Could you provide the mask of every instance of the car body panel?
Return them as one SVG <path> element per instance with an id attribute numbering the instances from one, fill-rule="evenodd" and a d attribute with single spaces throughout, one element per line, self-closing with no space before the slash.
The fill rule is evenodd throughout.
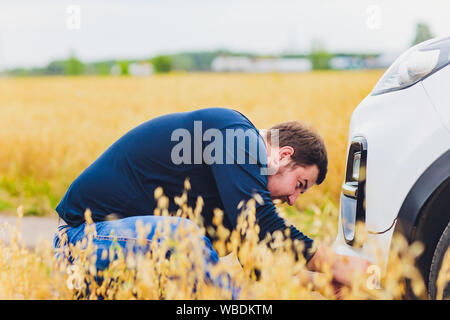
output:
<path id="1" fill-rule="evenodd" d="M 421 81 L 405 89 L 374 96 L 370 95 L 365 98 L 355 110 L 351 119 L 349 134 L 348 147 L 355 136 L 362 136 L 366 138 L 368 147 L 367 156 L 366 181 L 366 230 L 373 232 L 382 232 L 391 227 L 409 191 L 420 176 L 435 160 L 449 149 L 450 143 L 450 133 L 444 125 L 441 115 L 431 101 L 428 93 L 424 88 Z M 342 216 L 340 213 L 338 235 L 333 247 L 337 253 L 362 256 L 375 263 L 385 265 L 394 228 L 382 234 L 370 234 L 361 249 L 355 249 L 345 242 L 342 231 Z M 438 78 L 442 71 L 450 70 L 448 66 L 428 79 Z M 440 97 L 438 101 L 444 101 L 446 97 Z"/>
<path id="2" fill-rule="evenodd" d="M 436 110 L 439 114 L 442 121 L 448 130 L 450 131 L 450 96 L 449 92 L 450 84 L 450 67 L 448 66 L 438 72 L 423 80 L 423 85 L 425 90 L 429 97 L 429 98 Z"/>

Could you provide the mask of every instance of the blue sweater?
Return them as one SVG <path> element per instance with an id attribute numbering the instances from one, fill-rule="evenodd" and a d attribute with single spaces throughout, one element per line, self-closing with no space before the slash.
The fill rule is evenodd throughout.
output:
<path id="1" fill-rule="evenodd" d="M 170 200 L 169 211 L 174 212 L 179 208 L 173 201 L 174 197 L 183 193 L 185 179 L 189 178 L 192 189 L 188 192 L 188 204 L 194 208 L 198 196 L 202 197 L 205 203 L 202 212 L 205 227 L 212 226 L 213 210 L 217 207 L 225 212 L 223 223 L 230 231 L 236 227 L 239 213 L 238 205 L 241 201 L 251 199 L 256 192 L 262 197 L 263 203 L 256 204 L 256 218 L 260 228 L 260 239 L 277 230 L 283 231 L 287 228 L 286 221 L 278 215 L 270 196 L 267 175 L 262 174 L 262 170 L 266 168 L 267 154 L 265 142 L 253 124 L 239 112 L 223 108 L 209 108 L 194 111 L 164 115 L 150 120 L 136 127 L 121 137 L 75 179 L 56 209 L 60 217 L 70 226 L 78 226 L 84 222 L 84 213 L 87 208 L 91 209 L 93 221 L 103 221 L 110 213 L 120 218 L 132 216 L 152 215 L 157 204 L 154 198 L 154 190 L 160 185 Z M 305 245 L 304 255 L 308 260 L 312 241 L 293 226 L 289 226 L 291 238 L 303 241 Z M 245 144 L 238 143 L 243 137 Z"/>

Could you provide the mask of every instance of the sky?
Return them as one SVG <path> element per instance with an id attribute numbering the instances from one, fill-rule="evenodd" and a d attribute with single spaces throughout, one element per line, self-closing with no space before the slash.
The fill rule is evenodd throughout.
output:
<path id="1" fill-rule="evenodd" d="M 53 60 L 66 58 L 72 53 L 85 62 L 107 59 L 145 58 L 160 54 L 190 51 L 224 49 L 264 54 L 276 54 L 290 52 L 304 53 L 309 51 L 313 43 L 320 42 L 327 50 L 335 52 L 364 52 L 400 53 L 410 46 L 417 22 L 426 22 L 435 36 L 450 35 L 450 0 L 398 0 L 394 1 L 378 0 L 326 0 L 316 1 L 286 0 L 119 0 L 0 0 L 0 69 L 19 67 L 44 66 Z"/>

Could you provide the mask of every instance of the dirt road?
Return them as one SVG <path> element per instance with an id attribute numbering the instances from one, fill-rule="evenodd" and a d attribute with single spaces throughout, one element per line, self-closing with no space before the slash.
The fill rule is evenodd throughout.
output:
<path id="1" fill-rule="evenodd" d="M 25 243 L 26 247 L 33 248 L 37 245 L 40 238 L 47 239 L 52 242 L 53 237 L 58 225 L 58 219 L 55 217 L 22 217 L 20 225 L 20 231 Z M 14 216 L 0 214 L 0 226 L 2 226 L 6 223 L 14 226 L 17 225 L 18 218 Z M 10 240 L 8 235 L 5 231 L 4 228 L 0 228 L 0 237 L 1 241 L 8 243 Z"/>
<path id="2" fill-rule="evenodd" d="M 50 241 L 51 244 L 58 225 L 58 217 L 22 217 L 20 224 L 20 231 L 27 248 L 31 249 L 35 248 L 41 238 Z M 13 226 L 17 225 L 18 219 L 16 216 L 6 215 L 0 213 L 0 241 L 7 243 L 10 241 L 9 237 L 2 226 L 6 223 Z M 238 259 L 234 257 L 230 254 L 220 258 L 221 261 L 233 265 L 239 265 Z"/>

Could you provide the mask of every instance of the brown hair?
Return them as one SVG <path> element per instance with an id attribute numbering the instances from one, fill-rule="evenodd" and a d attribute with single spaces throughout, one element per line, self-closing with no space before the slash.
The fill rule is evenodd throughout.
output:
<path id="1" fill-rule="evenodd" d="M 328 163 L 326 147 L 323 138 L 312 128 L 303 123 L 296 121 L 289 121 L 274 125 L 267 131 L 267 141 L 270 141 L 271 135 L 270 137 L 271 130 L 279 130 L 279 147 L 290 146 L 294 149 L 294 154 L 292 155 L 292 159 L 296 165 L 317 165 L 319 172 L 316 184 L 318 185 L 322 183 L 326 176 Z"/>

